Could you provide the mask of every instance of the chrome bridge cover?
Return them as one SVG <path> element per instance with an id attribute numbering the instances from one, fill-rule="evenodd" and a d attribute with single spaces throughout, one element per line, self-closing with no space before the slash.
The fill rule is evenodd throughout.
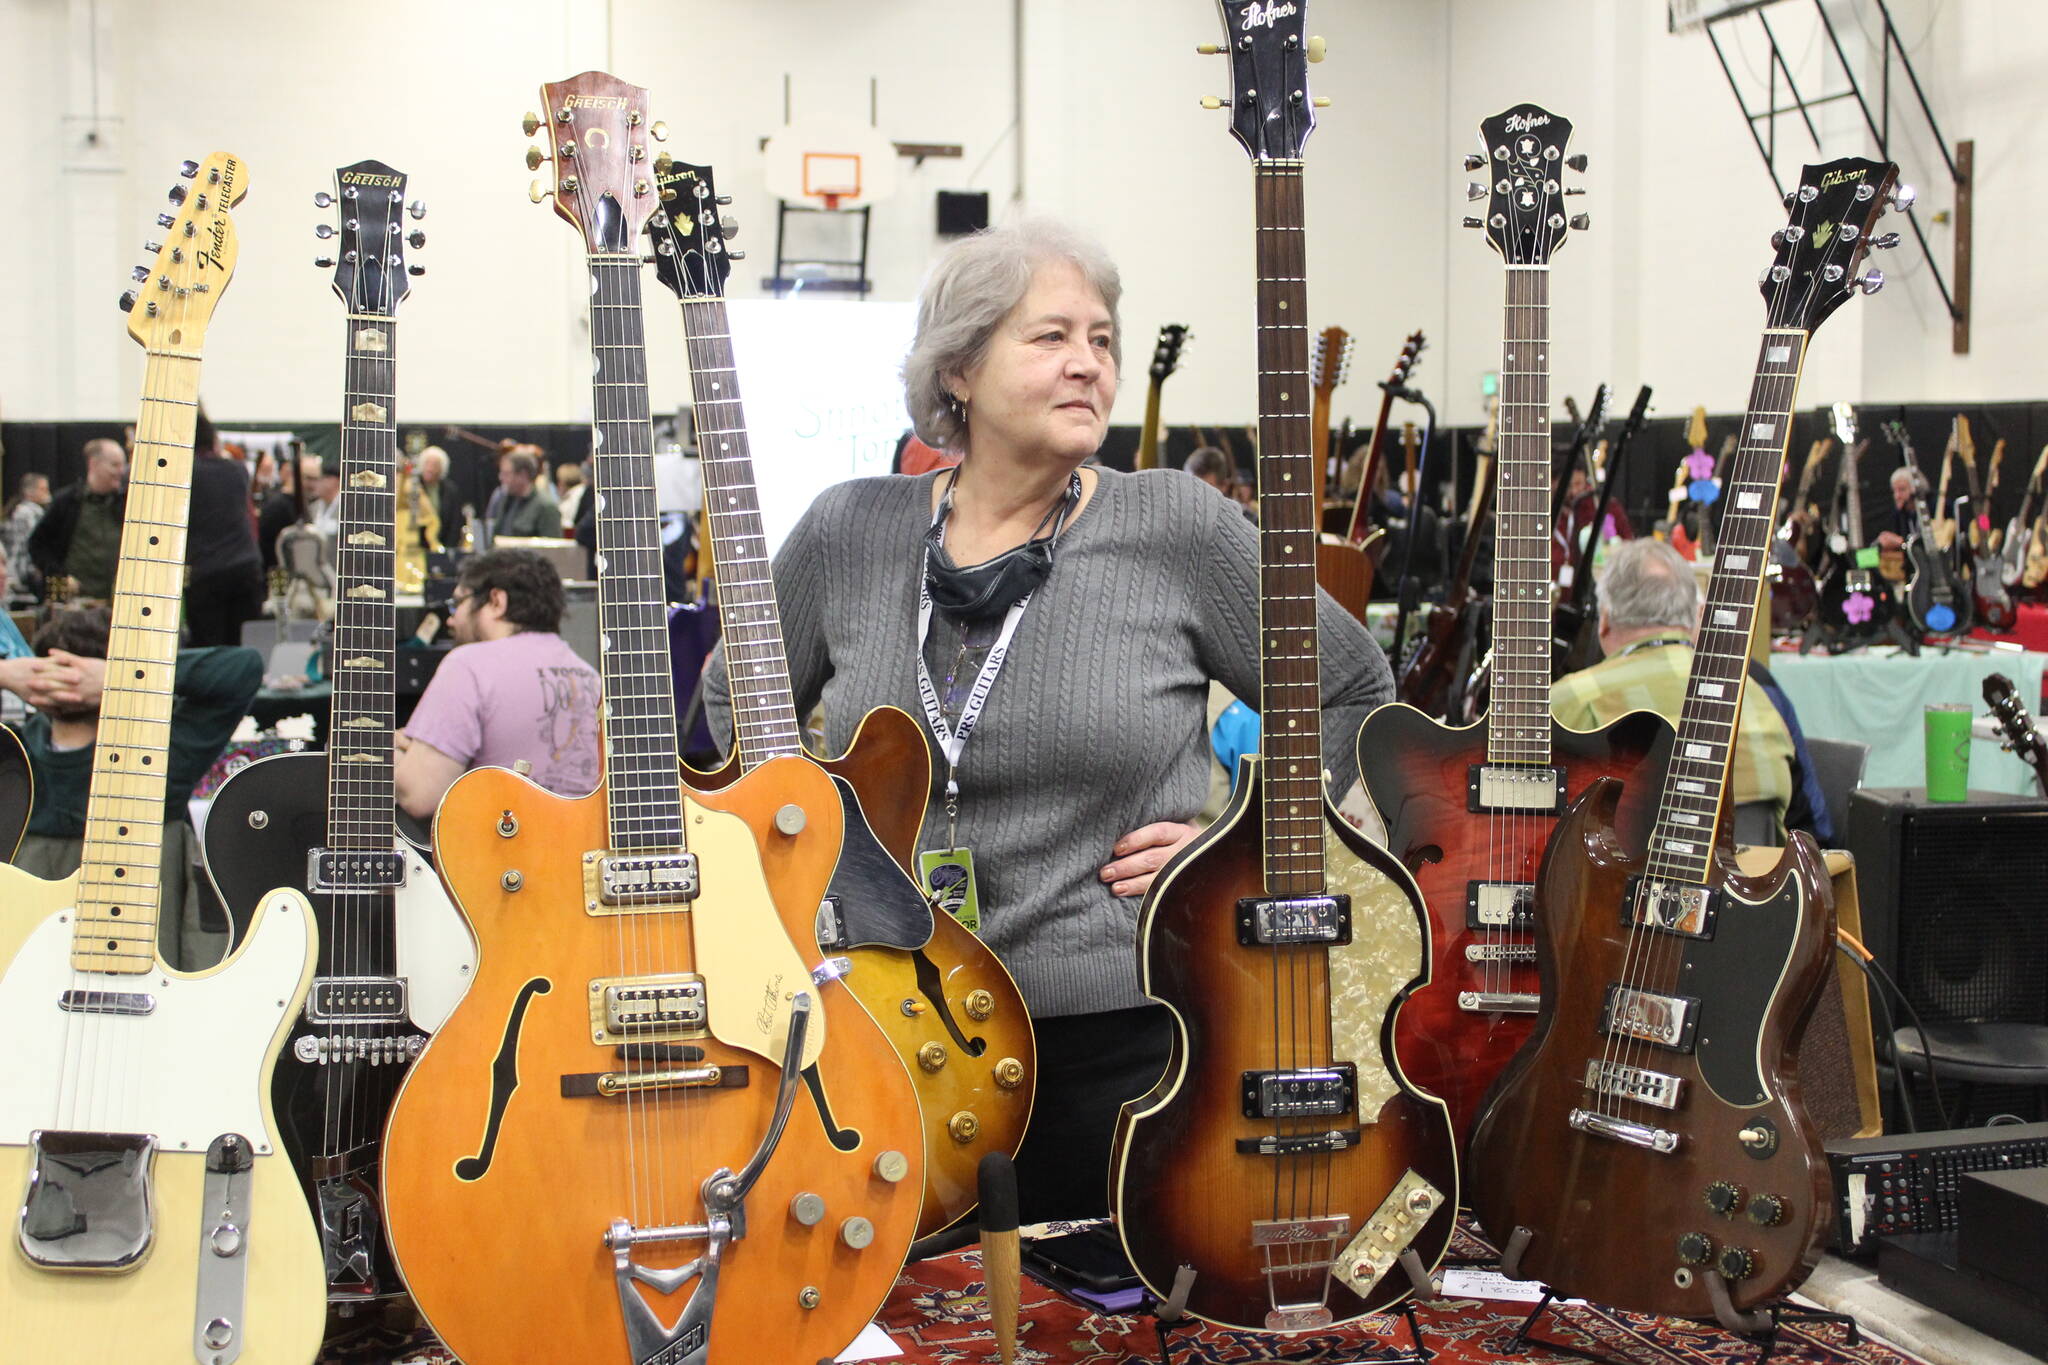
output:
<path id="1" fill-rule="evenodd" d="M 308 851 L 307 889 L 319 893 L 338 893 L 395 889 L 406 885 L 406 865 L 403 853 L 396 849 L 332 850 L 315 848 Z"/>
<path id="2" fill-rule="evenodd" d="M 1351 1112 L 1355 1104 L 1355 1069 L 1350 1063 L 1331 1068 L 1263 1071 L 1246 1071 L 1241 1074 L 1241 1104 L 1244 1117 L 1264 1119 L 1333 1116 Z"/>
<path id="3" fill-rule="evenodd" d="M 1681 1139 L 1678 1133 L 1644 1124 L 1582 1109 L 1573 1109 L 1567 1117 L 1568 1125 L 1575 1130 L 1663 1154 L 1674 1153 L 1680 1145 Z"/>
<path id="4" fill-rule="evenodd" d="M 1692 884 L 1653 880 L 1638 874 L 1629 878 L 1624 904 L 1624 924 L 1702 940 L 1712 939 L 1723 901 L 1722 889 Z"/>
<path id="5" fill-rule="evenodd" d="M 1584 1085 L 1596 1095 L 1631 1100 L 1668 1110 L 1675 1109 L 1682 1097 L 1683 1078 L 1642 1068 L 1589 1058 L 1586 1067 Z"/>
<path id="6" fill-rule="evenodd" d="M 1533 922 L 1533 885 L 1529 883 L 1496 882 L 1468 880 L 1466 902 L 1466 927 L 1471 930 L 1490 929 L 1529 929 Z"/>
<path id="7" fill-rule="evenodd" d="M 1498 765 L 1481 763 L 1468 766 L 1468 813 L 1511 812 L 1530 812 L 1562 815 L 1567 801 L 1563 769 L 1553 766 Z"/>
<path id="8" fill-rule="evenodd" d="M 1696 997 L 1664 995 L 1612 984 L 1608 989 L 1601 1016 L 1600 1029 L 1603 1035 L 1623 1037 L 1652 1044 L 1672 1051 L 1690 1053 L 1693 1048 L 1699 1002 Z"/>
<path id="9" fill-rule="evenodd" d="M 687 852 L 647 854 L 586 853 L 586 910 L 594 911 L 602 907 L 621 907 L 665 904 L 696 899 L 700 888 L 697 855 Z"/>
<path id="10" fill-rule="evenodd" d="M 30 1174 L 18 1221 L 17 1240 L 25 1258 L 40 1269 L 63 1272 L 118 1273 L 133 1270 L 149 1252 L 154 1237 L 153 1168 L 156 1140 L 148 1135 L 36 1130 L 30 1134 Z"/>
<path id="11" fill-rule="evenodd" d="M 1237 935 L 1240 946 L 1265 947 L 1300 945 L 1338 945 L 1351 943 L 1351 897 L 1342 893 L 1288 898 L 1246 897 L 1237 902 Z"/>
<path id="12" fill-rule="evenodd" d="M 305 1005 L 305 1019 L 314 1024 L 385 1022 L 402 1022 L 408 1018 L 407 983 L 403 977 L 319 977 L 314 980 Z"/>

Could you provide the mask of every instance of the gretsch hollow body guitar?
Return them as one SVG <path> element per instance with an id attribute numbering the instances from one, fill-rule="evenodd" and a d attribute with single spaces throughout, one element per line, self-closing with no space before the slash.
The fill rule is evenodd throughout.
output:
<path id="1" fill-rule="evenodd" d="M 147 349 L 79 872 L 49 883 L 4 866 L 0 873 L 0 1167 L 10 1211 L 0 1263 L 0 1360 L 227 1361 L 304 1365 L 319 1350 L 325 1317 L 320 1243 L 297 1179 L 281 1152 L 270 1096 L 271 1071 L 314 970 L 316 928 L 304 896 L 285 888 L 252 904 L 244 938 L 219 966 L 192 974 L 168 968 L 156 953 L 166 781 L 160 766 L 169 741 L 202 346 L 213 311 L 234 270 L 239 244 L 229 210 L 247 190 L 243 163 L 218 152 L 199 165 L 187 161 L 148 280 L 128 298 L 130 334 Z"/>
<path id="2" fill-rule="evenodd" d="M 1395 1035 L 1397 1052 L 1413 1082 L 1446 1101 L 1461 1142 L 1469 1137 L 1485 1093 L 1534 1028 L 1540 1001 L 1531 918 L 1538 865 L 1565 803 L 1601 776 L 1627 780 L 1631 834 L 1646 837 L 1655 789 L 1672 742 L 1669 724 L 1651 713 L 1634 713 L 1595 733 L 1567 730 L 1551 718 L 1550 485 L 1549 258 L 1569 229 L 1556 215 L 1571 123 L 1533 105 L 1520 105 L 1481 123 L 1482 161 L 1494 179 L 1486 236 L 1507 264 L 1501 390 L 1498 408 L 1493 661 L 1489 710 L 1475 724 L 1449 729 L 1433 714 L 1402 703 L 1381 707 L 1367 718 L 1357 742 L 1362 783 L 1387 828 L 1386 846 L 1414 873 L 1430 916 L 1431 978 L 1403 1005 Z"/>
<path id="3" fill-rule="evenodd" d="M 241 921 L 274 886 L 297 888 L 313 904 L 321 944 L 314 985 L 276 1071 L 273 1095 L 287 1150 L 318 1216 L 337 1331 L 366 1321 L 358 1309 L 404 1293 L 381 1230 L 378 1188 L 383 1126 L 404 1071 L 469 983 L 476 959 L 469 930 L 431 866 L 396 830 L 393 778 L 396 564 L 406 547 L 396 535 L 396 309 L 409 290 L 405 255 L 406 175 L 367 160 L 336 171 L 333 203 L 339 207 L 334 285 L 346 308 L 337 577 L 332 646 L 334 691 L 329 750 L 268 756 L 236 772 L 214 795 L 202 845 L 210 878 L 232 916 Z"/>
<path id="4" fill-rule="evenodd" d="M 977 1168 L 983 1155 L 1017 1151 L 1031 1115 L 1036 1079 L 1034 1033 L 1022 997 L 1008 971 L 980 939 L 926 897 L 910 871 L 929 793 L 930 758 L 920 725 L 903 710 L 882 707 L 866 716 L 845 756 L 820 762 L 841 796 L 845 838 L 817 930 L 819 948 L 851 960 L 844 983 L 887 1034 L 915 1083 L 925 1132 L 927 1182 L 919 1236 L 937 1231 L 968 1213 L 977 1201 Z M 700 792 L 724 791 L 774 757 L 806 757 L 759 510 L 759 501 L 723 293 L 730 260 L 710 168 L 662 159 L 656 162 L 657 183 L 668 195 L 654 229 L 656 272 L 680 296 L 709 512 L 708 520 L 732 699 L 735 742 L 732 758 L 714 773 L 685 769 L 685 782 Z"/>
<path id="5" fill-rule="evenodd" d="M 1141 907 L 1138 946 L 1141 987 L 1173 1013 L 1172 1056 L 1158 1085 L 1122 1109 L 1111 1150 L 1112 1205 L 1122 1242 L 1140 1277 L 1163 1298 L 1188 1267 L 1187 1310 L 1207 1320 L 1250 1330 L 1300 1331 L 1378 1311 L 1414 1293 L 1415 1279 L 1396 1264 L 1405 1252 L 1417 1278 L 1446 1250 L 1458 1201 L 1457 1160 L 1443 1103 L 1412 1088 L 1392 1051 L 1393 1020 L 1403 998 L 1426 974 L 1426 933 L 1416 887 L 1400 864 L 1338 817 L 1324 792 L 1314 555 L 1318 534 L 1309 414 L 1301 145 L 1313 123 L 1307 88 L 1301 4 L 1274 11 L 1251 0 L 1221 0 L 1235 87 L 1233 128 L 1255 163 L 1260 427 L 1262 753 L 1240 759 L 1231 807 L 1161 870 Z"/>
<path id="6" fill-rule="evenodd" d="M 924 1182 L 923 1138 L 909 1079 L 886 1038 L 837 980 L 845 963 L 817 958 L 813 924 L 841 849 L 842 811 L 831 777 L 804 759 L 773 759 L 713 798 L 682 789 L 668 654 L 640 290 L 642 228 L 657 206 L 644 91 L 595 72 L 542 87 L 545 116 L 527 116 L 554 152 L 556 210 L 583 234 L 590 289 L 605 781 L 592 796 L 565 799 L 503 769 L 474 770 L 451 786 L 434 823 L 438 865 L 480 944 L 476 981 L 414 1064 L 394 1105 L 385 1141 L 386 1222 L 392 1247 L 423 1316 L 468 1365 L 574 1359 L 650 1365 L 735 1365 L 829 1359 L 857 1335 L 893 1284 L 916 1227 Z"/>
<path id="7" fill-rule="evenodd" d="M 1828 1176 L 1819 1133 L 1803 1113 L 1796 1054 L 1831 962 L 1835 928 L 1831 885 L 1813 840 L 1796 832 L 1774 870 L 1755 878 L 1733 870 L 1729 780 L 1755 613 L 1767 558 L 1801 366 L 1813 329 L 1856 290 L 1853 275 L 1896 174 L 1889 164 L 1847 159 L 1805 168 L 1762 288 L 1769 310 L 1738 449 L 1730 466 L 1716 556 L 1673 752 L 1648 843 L 1630 843 L 1616 826 L 1620 783 L 1597 781 L 1564 814 L 1538 877 L 1535 930 L 1543 1006 L 1535 1034 L 1502 1075 L 1477 1124 L 1471 1146 L 1472 1210 L 1503 1251 L 1503 1272 L 1636 1312 L 1713 1319 L 1732 1330 L 1759 1330 L 1772 1320 L 1757 1309 L 1797 1287 L 1817 1260 L 1827 1224 Z"/>

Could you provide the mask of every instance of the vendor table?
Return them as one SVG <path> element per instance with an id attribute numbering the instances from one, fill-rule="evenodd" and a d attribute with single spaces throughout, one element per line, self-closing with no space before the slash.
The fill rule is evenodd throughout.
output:
<path id="1" fill-rule="evenodd" d="M 2037 708 L 2048 653 L 1945 651 L 1929 646 L 1918 657 L 1885 649 L 1837 655 L 1772 653 L 1767 664 L 1795 708 L 1803 731 L 1810 737 L 1862 742 L 1871 750 L 1861 785 L 1873 787 L 1925 787 L 1923 708 L 1934 703 L 1964 703 L 1983 713 L 1982 681 L 1993 672 L 2011 676 L 2030 711 Z M 1981 736 L 1971 746 L 1969 785 L 1977 789 L 2031 795 L 2037 790 L 2029 767 Z"/>

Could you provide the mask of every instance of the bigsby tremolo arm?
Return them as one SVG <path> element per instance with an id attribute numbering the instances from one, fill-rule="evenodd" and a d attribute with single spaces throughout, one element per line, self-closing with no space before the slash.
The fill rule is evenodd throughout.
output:
<path id="1" fill-rule="evenodd" d="M 736 1175 L 729 1167 L 714 1171 L 700 1187 L 706 1213 L 704 1223 L 637 1228 L 625 1219 L 612 1220 L 603 1241 L 613 1255 L 615 1279 L 633 1365 L 703 1365 L 708 1358 L 709 1331 L 723 1251 L 730 1241 L 745 1237 L 745 1199 L 777 1148 L 795 1105 L 812 998 L 806 991 L 795 995 L 772 1118 L 755 1152 Z M 701 1239 L 706 1243 L 704 1254 L 684 1265 L 668 1269 L 649 1269 L 633 1261 L 632 1250 L 642 1243 Z M 650 1306 L 632 1286 L 635 1280 L 669 1296 L 694 1279 L 702 1280 L 672 1327 L 663 1327 Z"/>

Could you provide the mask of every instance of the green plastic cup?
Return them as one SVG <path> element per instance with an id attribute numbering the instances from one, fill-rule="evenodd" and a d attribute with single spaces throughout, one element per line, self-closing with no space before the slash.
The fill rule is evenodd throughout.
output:
<path id="1" fill-rule="evenodd" d="M 1969 759 L 1974 708 L 1967 704 L 1930 704 L 1925 709 L 1925 760 L 1927 797 L 1932 802 L 1963 802 L 1967 800 Z"/>

